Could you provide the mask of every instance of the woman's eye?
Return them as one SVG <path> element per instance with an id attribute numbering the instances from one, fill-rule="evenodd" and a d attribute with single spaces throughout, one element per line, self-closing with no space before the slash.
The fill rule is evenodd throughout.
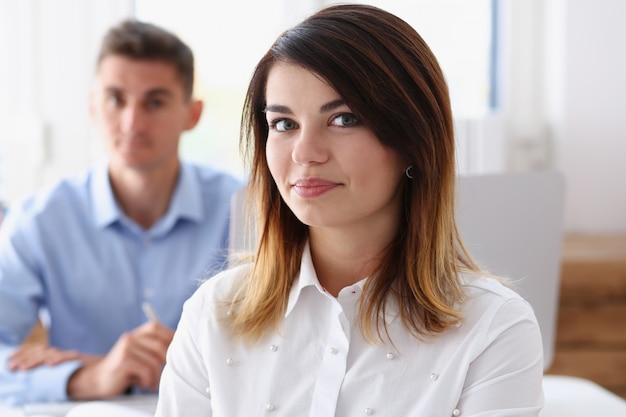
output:
<path id="1" fill-rule="evenodd" d="M 279 119 L 272 121 L 270 124 L 270 128 L 274 130 L 281 131 L 287 131 L 292 130 L 297 128 L 297 124 L 292 120 L 288 119 Z"/>
<path id="2" fill-rule="evenodd" d="M 343 113 L 338 115 L 337 115 L 332 119 L 331 124 L 335 126 L 344 127 L 350 127 L 358 124 L 359 122 L 357 116 L 352 113 Z"/>

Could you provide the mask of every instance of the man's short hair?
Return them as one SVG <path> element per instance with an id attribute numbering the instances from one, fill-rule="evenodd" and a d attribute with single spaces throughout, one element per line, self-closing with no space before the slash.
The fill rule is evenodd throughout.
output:
<path id="1" fill-rule="evenodd" d="M 97 68 L 106 56 L 116 55 L 138 60 L 151 60 L 164 62 L 174 66 L 187 98 L 192 97 L 194 80 L 194 58 L 191 49 L 176 35 L 156 25 L 132 19 L 126 19 L 110 29 L 103 38 L 97 61 Z"/>

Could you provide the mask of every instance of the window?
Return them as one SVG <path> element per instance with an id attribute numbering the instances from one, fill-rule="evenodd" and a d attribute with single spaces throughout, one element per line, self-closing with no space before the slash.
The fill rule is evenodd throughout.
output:
<path id="1" fill-rule="evenodd" d="M 430 47 L 440 64 L 448 82 L 454 114 L 458 117 L 466 118 L 483 116 L 489 111 L 490 103 L 489 99 L 491 83 L 490 77 L 492 26 L 491 25 L 491 0 L 416 0 L 412 1 L 402 0 L 366 0 L 358 2 L 377 6 L 395 14 L 414 27 Z M 327 4 L 338 3 L 328 0 Z"/>
<path id="2" fill-rule="evenodd" d="M 337 2 L 320 0 L 299 1 L 285 0 L 200 2 L 192 0 L 180 0 L 175 3 L 165 0 L 135 0 L 135 13 L 137 18 L 161 25 L 175 32 L 192 47 L 197 61 L 196 94 L 205 104 L 204 114 L 197 128 L 186 134 L 181 142 L 181 153 L 185 159 L 204 162 L 242 176 L 243 169 L 238 149 L 240 115 L 246 87 L 255 64 L 280 33 L 317 9 Z M 380 0 L 364 2 L 386 9 L 404 19 L 420 33 L 438 58 L 449 84 L 455 117 L 474 118 L 488 113 L 490 105 L 491 23 L 491 0 Z"/>
<path id="3" fill-rule="evenodd" d="M 238 175 L 244 175 L 238 146 L 240 118 L 247 84 L 255 65 L 282 29 L 286 27 L 284 0 L 209 2 L 200 2 L 193 0 L 181 0 L 175 3 L 165 0 L 135 0 L 136 18 L 158 24 L 175 32 L 193 49 L 196 61 L 196 96 L 204 101 L 204 113 L 197 127 L 184 135 L 181 141 L 181 153 L 185 159 L 205 162 Z"/>

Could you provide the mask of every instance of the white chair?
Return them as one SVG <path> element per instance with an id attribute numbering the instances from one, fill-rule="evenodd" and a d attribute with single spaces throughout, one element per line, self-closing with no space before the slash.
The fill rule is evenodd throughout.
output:
<path id="1" fill-rule="evenodd" d="M 564 182 L 561 175 L 554 172 L 533 172 L 529 173 L 510 173 L 462 177 L 459 182 L 457 197 L 457 219 L 461 235 L 466 246 L 482 267 L 495 274 L 511 278 L 515 283 L 515 288 L 534 308 L 542 333 L 544 352 L 544 369 L 548 369 L 552 362 L 554 355 L 559 294 L 564 192 Z M 545 405 L 540 417 L 626 417 L 626 401 L 595 383 L 584 379 L 566 376 L 545 375 L 543 382 Z"/>

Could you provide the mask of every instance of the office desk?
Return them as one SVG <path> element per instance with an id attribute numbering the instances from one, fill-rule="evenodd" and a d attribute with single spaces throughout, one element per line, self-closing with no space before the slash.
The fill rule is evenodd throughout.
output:
<path id="1" fill-rule="evenodd" d="M 74 417 L 81 417 L 84 415 L 77 412 L 82 409 L 89 413 L 84 416 L 97 417 L 96 411 L 101 404 L 103 410 L 107 405 L 118 407 L 122 407 L 132 413 L 133 411 L 137 415 L 154 415 L 156 407 L 157 399 L 157 395 L 132 395 L 130 396 L 124 396 L 105 401 L 50 403 L 45 403 L 27 404 L 21 407 L 8 407 L 0 405 L 0 416 L 5 417 L 65 417 L 71 410 L 76 409 L 72 414 L 79 414 Z"/>

